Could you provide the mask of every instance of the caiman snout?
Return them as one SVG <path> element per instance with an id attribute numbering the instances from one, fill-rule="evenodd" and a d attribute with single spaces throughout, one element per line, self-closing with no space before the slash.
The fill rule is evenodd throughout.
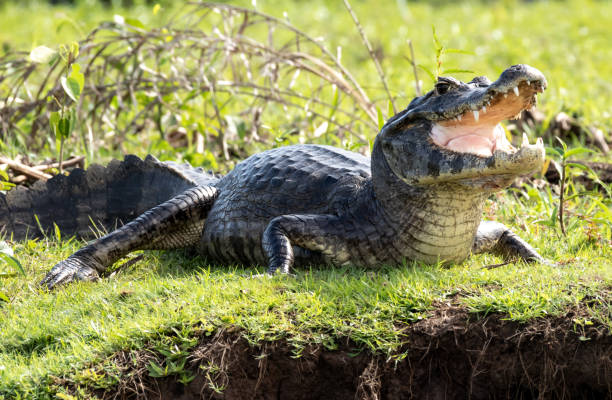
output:
<path id="1" fill-rule="evenodd" d="M 508 89 L 516 87 L 523 82 L 527 82 L 533 84 L 534 88 L 538 88 L 540 92 L 547 88 L 547 84 L 545 76 L 537 69 L 525 64 L 518 64 L 510 67 L 503 71 L 498 80 L 491 85 L 493 87 L 503 87 L 505 92 L 508 92 Z"/>

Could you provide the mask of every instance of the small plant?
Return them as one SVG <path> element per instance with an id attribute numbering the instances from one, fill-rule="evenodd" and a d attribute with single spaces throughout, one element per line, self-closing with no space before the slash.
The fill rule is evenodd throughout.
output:
<path id="1" fill-rule="evenodd" d="M 559 196 L 558 205 L 552 211 L 551 219 L 544 225 L 555 226 L 558 220 L 560 229 L 563 235 L 567 237 L 565 215 L 565 205 L 567 201 L 577 197 L 595 194 L 591 192 L 578 190 L 572 180 L 572 176 L 586 172 L 594 182 L 598 183 L 606 191 L 608 196 L 610 196 L 607 186 L 601 182 L 596 173 L 588 166 L 584 164 L 570 161 L 571 158 L 578 155 L 588 153 L 595 153 L 595 151 L 587 148 L 582 147 L 568 148 L 567 144 L 557 136 L 556 139 L 561 145 L 561 149 L 551 147 L 547 147 L 546 151 L 549 156 L 553 156 L 556 160 L 550 162 L 560 175 L 559 186 Z M 571 190 L 572 194 L 568 195 Z"/>
<path id="2" fill-rule="evenodd" d="M 79 101 L 84 85 L 84 75 L 80 70 L 80 65 L 75 62 L 79 54 L 79 46 L 77 42 L 73 42 L 68 45 L 61 45 L 58 52 L 55 51 L 45 46 L 40 46 L 32 50 L 30 54 L 30 60 L 36 63 L 46 63 L 53 67 L 58 62 L 64 62 L 64 72 L 60 78 L 60 82 L 63 92 L 53 91 L 48 98 L 49 102 L 56 103 L 51 106 L 59 109 L 50 113 L 49 120 L 50 129 L 56 141 L 59 140 L 58 152 L 59 170 L 63 174 L 63 150 L 65 140 L 69 138 L 74 129 L 77 119 L 75 108 Z"/>
<path id="3" fill-rule="evenodd" d="M 434 45 L 435 59 L 435 71 L 433 71 L 421 64 L 416 65 L 427 73 L 431 78 L 433 82 L 437 81 L 439 76 L 454 73 L 464 73 L 475 74 L 471 70 L 455 68 L 442 68 L 443 62 L 443 58 L 446 54 L 450 54 L 452 53 L 473 55 L 473 53 L 465 50 L 452 48 L 448 48 L 442 44 L 436 33 L 435 26 L 432 25 L 432 32 Z"/>

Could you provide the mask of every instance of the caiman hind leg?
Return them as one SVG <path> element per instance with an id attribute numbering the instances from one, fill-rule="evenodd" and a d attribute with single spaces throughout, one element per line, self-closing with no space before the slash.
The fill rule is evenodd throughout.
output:
<path id="1" fill-rule="evenodd" d="M 479 226 L 476 235 L 472 248 L 472 253 L 490 252 L 502 256 L 505 260 L 521 259 L 530 262 L 537 262 L 546 263 L 547 261 L 532 247 L 503 224 L 492 221 L 482 221 Z"/>
<path id="2" fill-rule="evenodd" d="M 197 186 L 189 189 L 169 200 L 145 212 L 127 224 L 103 237 L 96 240 L 79 250 L 63 261 L 55 265 L 42 281 L 40 285 L 45 285 L 49 288 L 76 280 L 94 280 L 112 264 L 132 251 L 142 249 L 166 249 L 187 247 L 196 244 L 200 238 L 203 224 L 218 194 L 217 188 L 210 186 Z"/>
<path id="3" fill-rule="evenodd" d="M 349 261 L 351 257 L 349 250 L 348 241 L 350 235 L 347 229 L 347 224 L 343 224 L 338 216 L 330 215 L 284 215 L 273 219 L 268 225 L 262 236 L 262 246 L 269 262 L 267 274 L 273 274 L 277 272 L 288 274 L 294 262 L 293 246 L 298 246 L 313 256 L 312 262 L 320 262 L 324 260 L 331 261 L 335 264 L 340 265 Z"/>

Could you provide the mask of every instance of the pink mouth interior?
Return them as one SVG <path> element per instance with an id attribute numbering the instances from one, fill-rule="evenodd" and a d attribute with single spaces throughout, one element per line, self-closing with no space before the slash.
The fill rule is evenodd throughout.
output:
<path id="1" fill-rule="evenodd" d="M 450 126 L 444 126 L 440 124 L 435 124 L 432 130 L 432 138 L 434 142 L 443 147 L 459 152 L 470 153 L 485 157 L 490 157 L 496 149 L 509 152 L 515 150 L 506 137 L 504 128 L 499 123 L 493 126 L 487 125 L 476 127 Z"/>
<path id="2" fill-rule="evenodd" d="M 500 93 L 493 97 L 487 105 L 477 111 L 478 119 L 473 111 L 467 111 L 460 115 L 460 119 L 454 118 L 436 123 L 432 129 L 431 138 L 437 145 L 450 150 L 463 153 L 469 153 L 484 157 L 491 157 L 496 150 L 511 152 L 517 151 L 506 137 L 506 133 L 500 122 L 505 119 L 512 118 L 527 108 L 535 104 L 535 92 L 540 91 L 525 83 L 518 84 L 519 96 L 512 89 L 505 95 Z"/>

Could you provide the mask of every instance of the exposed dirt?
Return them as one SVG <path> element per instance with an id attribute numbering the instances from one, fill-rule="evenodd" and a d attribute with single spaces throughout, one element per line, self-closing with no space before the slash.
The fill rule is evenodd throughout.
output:
<path id="1" fill-rule="evenodd" d="M 432 317 L 414 324 L 405 326 L 406 342 L 402 349 L 409 355 L 401 361 L 395 361 L 363 351 L 355 356 L 355 349 L 349 342 L 336 351 L 327 351 L 318 347 L 309 347 L 296 359 L 288 343 L 268 343 L 252 348 L 239 332 L 220 332 L 213 337 L 203 337 L 191 357 L 192 371 L 198 371 L 196 378 L 187 385 L 178 382 L 176 377 L 153 379 L 148 375 L 146 367 L 152 356 L 150 352 L 117 354 L 116 363 L 124 369 L 126 378 L 118 388 L 96 394 L 105 398 L 196 399 L 202 398 L 225 399 L 568 399 L 612 399 L 612 337 L 609 332 L 591 326 L 576 330 L 573 319 L 579 317 L 572 314 L 559 318 L 541 319 L 526 325 L 504 320 L 496 315 L 470 321 L 468 313 L 460 308 L 445 305 L 437 309 Z M 213 390 L 213 386 L 224 389 L 220 393 Z"/>

